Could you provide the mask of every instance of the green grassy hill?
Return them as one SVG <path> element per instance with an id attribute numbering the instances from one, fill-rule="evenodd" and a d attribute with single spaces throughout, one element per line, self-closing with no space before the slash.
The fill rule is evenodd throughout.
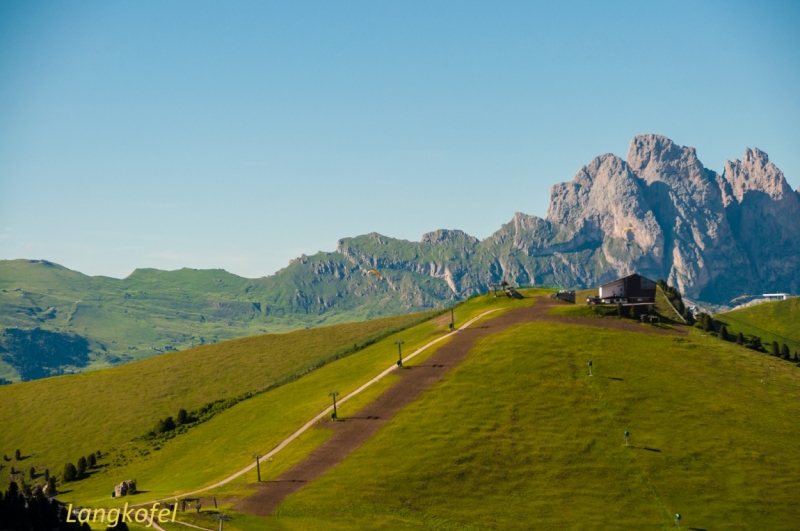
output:
<path id="1" fill-rule="evenodd" d="M 792 352 L 800 351 L 800 298 L 793 298 L 783 301 L 768 302 L 713 316 L 716 321 L 725 325 L 728 331 L 735 334 L 740 332 L 747 336 L 759 336 L 765 345 L 774 341 L 788 346 Z"/>
<path id="2" fill-rule="evenodd" d="M 523 325 L 487 339 L 442 382 L 388 423 L 380 432 L 336 468 L 283 503 L 276 519 L 260 521 L 261 529 L 446 529 L 450 530 L 523 529 L 674 529 L 673 514 L 683 514 L 683 527 L 695 529 L 794 529 L 799 516 L 794 488 L 800 469 L 795 453 L 800 427 L 794 420 L 800 413 L 800 404 L 795 398 L 800 385 L 800 370 L 789 364 L 775 368 L 774 379 L 763 385 L 764 356 L 731 344 L 702 338 L 693 330 L 688 338 L 628 333 L 577 326 L 538 323 Z M 587 360 L 594 361 L 595 377 L 587 376 Z M 243 528 L 259 528 L 246 517 L 241 520 Z M 630 446 L 624 446 L 623 431 L 630 430 Z"/>
<path id="3" fill-rule="evenodd" d="M 60 500 L 101 506 L 107 504 L 110 488 L 124 479 L 136 478 L 144 493 L 139 500 L 187 491 L 219 480 L 250 463 L 253 452 L 267 452 L 329 404 L 328 392 L 336 388 L 343 396 L 370 379 L 397 360 L 396 338 L 403 338 L 407 353 L 441 335 L 448 329 L 450 313 L 431 319 L 431 313 L 404 316 L 233 340 L 151 358 L 107 370 L 51 378 L 0 387 L 0 424 L 14 428 L 0 432 L 0 452 L 11 456 L 18 447 L 27 459 L 7 464 L 0 472 L 0 487 L 9 480 L 10 465 L 27 471 L 32 465 L 40 473 L 46 468 L 59 475 L 65 463 L 99 450 L 103 453 L 99 468 L 87 479 L 62 485 Z M 162 417 L 175 416 L 179 408 L 191 410 L 218 399 L 229 398 L 266 387 L 289 376 L 303 376 L 239 402 L 202 423 L 168 436 L 141 439 Z M 533 298 L 520 301 L 482 296 L 459 306 L 454 312 L 457 323 L 488 309 L 532 304 Z M 311 435 L 280 456 L 301 455 L 326 439 L 324 433 Z M 321 367 L 316 360 L 326 355 L 349 354 Z M 370 393 L 382 391 L 393 379 L 388 377 Z M 353 403 L 372 397 L 368 392 Z M 348 354 L 355 344 L 361 348 Z"/>
<path id="4" fill-rule="evenodd" d="M 76 462 L 79 457 L 98 450 L 105 452 L 145 434 L 156 426 L 158 419 L 177 415 L 179 409 L 195 410 L 217 400 L 231 399 L 291 380 L 312 371 L 334 357 L 348 355 L 387 335 L 429 318 L 431 314 L 413 314 L 278 334 L 268 334 L 197 347 L 181 352 L 174 352 L 105 370 L 49 378 L 0 387 L 0 454 L 12 455 L 17 448 L 31 457 L 15 467 L 46 469 L 60 473 L 66 461 Z M 0 478 L 7 480 L 11 464 L 0 472 Z"/>
<path id="5" fill-rule="evenodd" d="M 230 510 L 236 500 L 252 492 L 255 471 L 210 492 L 234 519 L 225 526 L 229 531 L 331 529 L 435 529 L 439 530 L 538 529 L 673 529 L 673 515 L 680 511 L 685 529 L 793 529 L 799 516 L 793 489 L 800 471 L 793 449 L 800 438 L 800 428 L 793 420 L 800 412 L 800 371 L 791 363 L 774 364 L 763 354 L 703 334 L 695 328 L 677 326 L 673 336 L 618 331 L 573 324 L 529 323 L 483 339 L 463 362 L 334 469 L 286 500 L 275 517 L 264 519 Z M 344 396 L 396 360 L 395 339 L 404 338 L 407 353 L 447 330 L 447 314 L 404 330 L 286 384 L 243 401 L 174 438 L 124 442 L 109 449 L 90 478 L 66 485 L 60 500 L 88 505 L 108 505 L 110 485 L 134 477 L 145 492 L 125 500 L 134 503 L 177 494 L 218 481 L 251 462 L 254 451 L 264 453 L 325 407 L 334 388 Z M 262 467 L 262 478 L 272 480 L 330 437 L 328 429 L 312 429 Z M 484 296 L 468 300 L 454 311 L 458 323 L 489 308 L 508 308 L 537 303 Z M 78 455 L 93 450 L 104 433 L 87 422 L 53 439 L 78 438 L 82 445 Z M 343 415 L 351 415 L 394 382 L 391 375 L 344 407 Z M 100 375 L 105 371 L 10 386 L 19 389 Z M 174 356 L 178 361 L 187 351 L 122 366 L 118 373 Z M 123 410 L 127 402 L 92 412 L 92 420 Z M 179 515 L 207 529 L 215 526 L 208 516 Z M 593 359 L 595 377 L 587 376 L 586 362 Z M 0 411 L 10 402 L 0 389 Z M 630 430 L 630 446 L 624 446 L 623 431 Z M 18 468 L 45 457 L 37 453 Z M 220 377 L 234 369 L 228 366 L 215 371 Z M 340 330 L 339 326 L 296 333 Z M 30 396 L 51 392 L 44 386 Z M 179 392 L 191 397 L 191 385 Z M 12 431 L 20 438 L 24 424 Z M 42 437 L 29 437 L 32 447 Z M 414 361 L 421 364 L 432 351 Z M 168 531 L 185 527 L 166 525 Z"/>

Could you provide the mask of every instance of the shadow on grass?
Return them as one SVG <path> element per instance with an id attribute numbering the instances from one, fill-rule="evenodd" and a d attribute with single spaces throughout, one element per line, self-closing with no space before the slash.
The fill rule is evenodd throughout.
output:
<path id="1" fill-rule="evenodd" d="M 630 446 L 630 448 L 635 449 L 639 449 L 648 451 L 652 452 L 661 453 L 663 452 L 659 449 L 652 448 L 648 447 L 642 447 Z"/>
<path id="2" fill-rule="evenodd" d="M 624 381 L 624 379 L 616 377 L 603 376 L 599 376 L 599 377 L 604 378 L 611 380 L 620 381 Z"/>
<path id="3" fill-rule="evenodd" d="M 366 416 L 358 417 L 354 416 L 352 417 L 346 417 L 345 419 L 341 419 L 344 420 L 342 421 L 350 419 L 355 420 L 377 420 L 381 418 L 377 416 Z"/>

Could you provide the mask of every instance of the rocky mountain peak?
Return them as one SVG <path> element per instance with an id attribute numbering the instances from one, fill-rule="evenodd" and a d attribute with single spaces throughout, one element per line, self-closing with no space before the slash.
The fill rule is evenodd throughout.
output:
<path id="1" fill-rule="evenodd" d="M 460 230 L 439 229 L 435 231 L 430 232 L 423 235 L 421 241 L 422 243 L 437 244 L 464 244 L 473 245 L 478 243 L 478 239 Z"/>
<path id="2" fill-rule="evenodd" d="M 782 173 L 774 164 L 770 162 L 767 153 L 756 148 L 752 149 L 748 148 L 744 152 L 742 159 L 727 162 L 722 176 L 724 180 L 721 185 L 723 190 L 723 199 L 726 206 L 735 200 L 739 203 L 743 201 L 745 194 L 751 191 L 764 193 L 774 200 L 780 200 L 787 196 L 795 195 Z"/>

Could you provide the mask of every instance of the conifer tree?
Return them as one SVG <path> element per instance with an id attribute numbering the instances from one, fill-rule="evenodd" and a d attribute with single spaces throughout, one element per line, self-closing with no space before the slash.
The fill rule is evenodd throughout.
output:
<path id="1" fill-rule="evenodd" d="M 742 345 L 744 345 L 745 342 L 743 333 L 739 332 L 737 335 L 737 341 L 736 339 L 737 344 Z"/>
<path id="2" fill-rule="evenodd" d="M 17 449 L 15 452 L 15 460 L 19 461 L 20 459 L 21 461 L 21 453 L 20 449 Z"/>
<path id="3" fill-rule="evenodd" d="M 777 342 L 773 341 L 771 345 L 770 351 L 770 355 L 777 357 L 780 355 L 779 346 Z"/>
<path id="4" fill-rule="evenodd" d="M 720 329 L 719 334 L 720 339 L 724 341 L 728 341 L 729 337 L 726 326 L 722 325 Z"/>
<path id="5" fill-rule="evenodd" d="M 790 358 L 790 352 L 789 347 L 785 344 L 784 343 L 781 347 L 781 357 L 784 359 L 789 360 Z"/>
<path id="6" fill-rule="evenodd" d="M 758 336 L 753 336 L 750 342 L 750 347 L 754 350 L 761 351 L 763 347 L 762 346 L 762 342 L 760 337 Z"/>
<path id="7" fill-rule="evenodd" d="M 50 477 L 49 469 L 45 469 L 44 474 L 44 479 L 45 481 L 49 481 Z"/>
<path id="8" fill-rule="evenodd" d="M 29 470 L 29 477 L 31 480 L 35 480 L 36 476 L 36 474 L 35 467 L 31 467 Z"/>
<path id="9" fill-rule="evenodd" d="M 74 464 L 68 462 L 65 466 L 63 474 L 63 482 L 69 482 L 77 480 L 77 470 Z"/>
<path id="10" fill-rule="evenodd" d="M 55 477 L 50 477 L 47 482 L 48 488 L 48 495 L 52 496 L 53 495 L 57 494 L 56 482 Z"/>
<path id="11" fill-rule="evenodd" d="M 87 461 L 85 457 L 81 457 L 78 461 L 77 466 L 77 478 L 79 479 L 84 477 L 86 473 L 87 467 Z"/>
<path id="12" fill-rule="evenodd" d="M 95 467 L 96 465 L 96 459 L 95 454 L 92 453 L 87 456 L 87 464 L 90 469 Z"/>

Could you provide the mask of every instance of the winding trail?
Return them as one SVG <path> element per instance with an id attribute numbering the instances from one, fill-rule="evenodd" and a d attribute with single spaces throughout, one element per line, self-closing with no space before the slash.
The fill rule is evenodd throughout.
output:
<path id="1" fill-rule="evenodd" d="M 578 324 L 629 331 L 660 334 L 675 334 L 675 330 L 666 330 L 617 319 L 602 319 L 549 315 L 548 310 L 561 303 L 543 297 L 532 306 L 511 310 L 474 328 L 467 328 L 487 313 L 482 314 L 464 325 L 453 339 L 434 353 L 425 364 L 400 370 L 392 367 L 348 397 L 352 396 L 389 373 L 395 370 L 402 378 L 359 412 L 357 417 L 351 417 L 338 422 L 327 419 L 321 423 L 325 428 L 334 429 L 336 433 L 299 463 L 285 472 L 275 480 L 253 485 L 258 489 L 256 493 L 242 500 L 234 506 L 234 510 L 264 516 L 272 515 L 283 500 L 332 468 L 374 435 L 380 427 L 393 417 L 398 411 L 418 398 L 421 394 L 443 378 L 450 368 L 455 366 L 465 358 L 479 339 L 525 322 L 546 322 Z M 302 427 L 303 431 L 325 418 L 323 413 Z M 436 342 L 432 342 L 416 352 L 415 355 Z"/>

